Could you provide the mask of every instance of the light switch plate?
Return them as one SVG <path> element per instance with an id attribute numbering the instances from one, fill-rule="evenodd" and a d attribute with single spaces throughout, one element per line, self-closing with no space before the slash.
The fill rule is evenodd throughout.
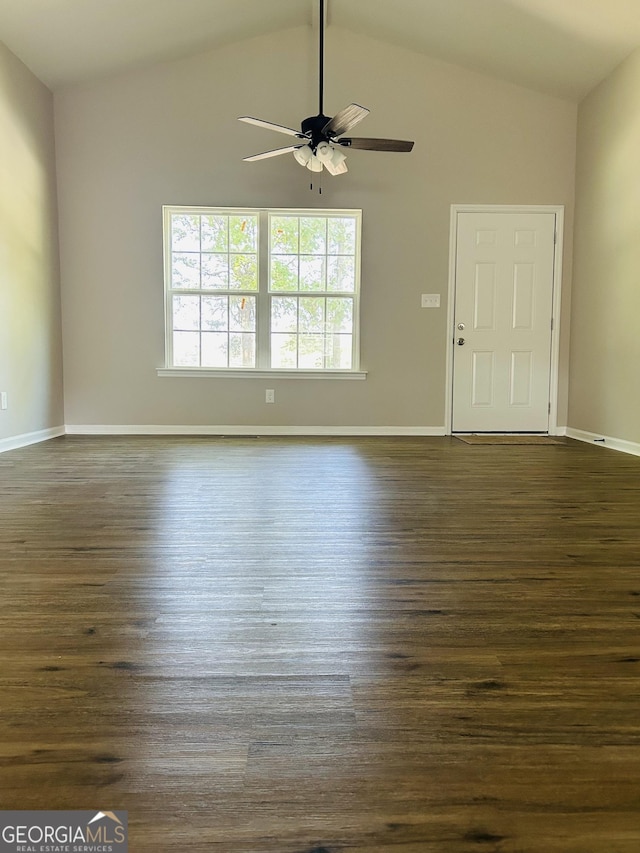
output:
<path id="1" fill-rule="evenodd" d="M 440 308 L 440 294 L 422 294 L 421 299 L 421 308 Z"/>

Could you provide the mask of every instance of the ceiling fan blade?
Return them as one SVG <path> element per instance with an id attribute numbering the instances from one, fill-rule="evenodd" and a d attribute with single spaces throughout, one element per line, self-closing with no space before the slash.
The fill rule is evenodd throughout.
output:
<path id="1" fill-rule="evenodd" d="M 251 162 L 265 159 L 293 152 L 299 148 L 304 147 L 301 145 L 294 145 L 286 147 L 272 150 L 255 155 L 243 158 L 244 162 Z"/>
<path id="2" fill-rule="evenodd" d="M 238 120 L 261 127 L 282 133 L 300 138 L 307 138 L 300 131 L 256 118 L 247 116 L 240 116 Z"/>
<path id="3" fill-rule="evenodd" d="M 338 112 L 322 129 L 323 136 L 338 136 L 347 132 L 365 118 L 369 114 L 369 110 L 357 104 L 351 104 Z"/>
<path id="4" fill-rule="evenodd" d="M 414 145 L 413 141 L 378 138 L 343 138 L 336 140 L 336 143 L 348 148 L 377 151 L 400 152 L 410 152 Z"/>

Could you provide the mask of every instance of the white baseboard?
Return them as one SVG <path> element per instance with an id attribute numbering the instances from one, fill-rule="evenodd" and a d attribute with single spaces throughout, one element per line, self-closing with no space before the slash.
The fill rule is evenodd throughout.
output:
<path id="1" fill-rule="evenodd" d="M 62 426 L 23 434 L 4 439 L 0 439 L 0 453 L 16 449 L 64 435 L 65 433 L 65 427 Z"/>
<path id="2" fill-rule="evenodd" d="M 301 426 L 205 425 L 92 425 L 66 425 L 0 439 L 0 453 L 16 449 L 65 435 L 129 435 L 220 436 L 224 435 L 245 436 L 370 436 L 428 436 L 437 437 L 447 435 L 445 427 L 367 426 Z M 640 444 L 569 427 L 559 427 L 554 433 L 588 443 L 640 457 Z"/>
<path id="3" fill-rule="evenodd" d="M 567 427 L 565 436 L 581 441 L 614 450 L 637 456 L 640 456 L 640 444 L 624 440 Z"/>
<path id="4" fill-rule="evenodd" d="M 300 426 L 244 425 L 99 425 L 66 425 L 67 435 L 190 435 L 219 436 L 223 435 L 246 436 L 427 436 L 445 436 L 445 427 L 360 426 Z"/>

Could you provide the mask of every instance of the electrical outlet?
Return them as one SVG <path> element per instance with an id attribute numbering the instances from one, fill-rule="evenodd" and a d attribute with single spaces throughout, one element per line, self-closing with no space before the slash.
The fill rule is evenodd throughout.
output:
<path id="1" fill-rule="evenodd" d="M 275 390 L 273 389 L 267 389 L 265 395 L 265 402 L 268 403 L 275 403 Z"/>
<path id="2" fill-rule="evenodd" d="M 7 392 L 0 392 L 0 409 L 5 411 L 8 407 L 8 396 Z"/>
<path id="3" fill-rule="evenodd" d="M 421 308 L 440 308 L 440 294 L 422 294 L 421 299 Z"/>

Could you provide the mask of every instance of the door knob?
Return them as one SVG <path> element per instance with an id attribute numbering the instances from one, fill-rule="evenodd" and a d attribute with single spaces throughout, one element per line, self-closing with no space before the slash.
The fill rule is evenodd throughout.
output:
<path id="1" fill-rule="evenodd" d="M 465 339 L 461 337 L 457 339 L 457 345 L 459 346 L 463 346 L 465 343 Z"/>

